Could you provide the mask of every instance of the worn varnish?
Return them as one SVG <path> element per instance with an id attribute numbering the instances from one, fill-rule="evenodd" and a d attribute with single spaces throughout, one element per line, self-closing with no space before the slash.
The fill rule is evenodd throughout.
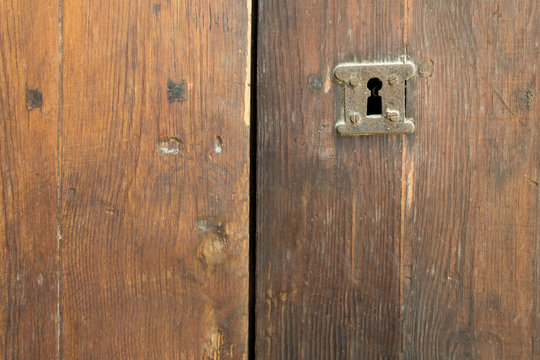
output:
<path id="1" fill-rule="evenodd" d="M 260 1 L 258 113 L 259 117 L 257 297 L 257 355 L 265 359 L 533 359 L 538 357 L 538 264 L 540 233 L 540 155 L 537 81 L 539 16 L 535 1 L 509 2 L 490 0 L 463 3 L 433 0 L 412 0 L 396 3 L 376 1 L 339 1 L 282 3 L 264 0 Z M 340 138 L 334 133 L 336 90 L 330 69 L 341 61 L 394 59 L 399 55 L 408 55 L 418 66 L 418 75 L 408 83 L 407 115 L 416 119 L 416 133 L 410 136 Z"/>
<path id="2" fill-rule="evenodd" d="M 408 53 L 419 62 L 422 76 L 418 78 L 416 90 L 409 99 L 409 106 L 417 122 L 417 132 L 405 141 L 403 172 L 404 190 L 403 259 L 404 359 L 536 359 L 540 353 L 538 339 L 538 264 L 540 233 L 540 193 L 538 185 L 540 178 L 540 124 L 538 116 L 538 101 L 532 96 L 538 92 L 540 18 L 536 1 L 519 1 L 487 0 L 462 3 L 434 0 L 408 0 L 406 41 Z"/>
<path id="3" fill-rule="evenodd" d="M 539 358 L 540 122 L 538 117 L 539 17 L 535 1 L 351 0 L 294 1 L 260 0 L 257 77 L 257 225 L 254 353 L 257 359 L 532 359 Z M 251 2 L 195 1 L 15 1 L 0 3 L 0 354 L 7 359 L 244 359 L 248 358 L 248 220 L 250 92 Z M 340 137 L 335 130 L 340 89 L 333 79 L 333 66 L 348 61 L 394 61 L 404 54 L 417 64 L 417 76 L 407 83 L 407 116 L 416 119 L 416 133 L 409 136 Z"/>
<path id="4" fill-rule="evenodd" d="M 68 2 L 64 4 L 63 28 L 64 40 L 63 120 L 61 125 L 62 201 L 62 297 L 61 302 L 62 324 L 61 348 L 65 358 L 135 358 L 146 359 L 243 358 L 247 350 L 248 239 L 249 103 L 249 4 L 245 2 L 210 1 L 195 3 L 191 1 L 152 3 L 126 0 L 112 3 L 105 1 Z M 223 151 L 217 153 L 213 147 L 216 135 L 223 139 Z"/>
<path id="5" fill-rule="evenodd" d="M 151 2 L 122 0 L 113 2 L 84 0 L 42 3 L 14 1 L 0 4 L 0 223 L 1 263 L 0 272 L 1 350 L 6 359 L 245 359 L 247 355 L 248 299 L 249 80 L 250 68 L 250 2 L 203 1 Z"/>
<path id="6" fill-rule="evenodd" d="M 57 351 L 57 159 L 58 83 L 58 23 L 48 20 L 58 18 L 58 4 L 55 0 L 44 3 L 37 1 L 1 1 L 0 6 L 0 355 L 6 359 L 55 359 Z"/>
<path id="7" fill-rule="evenodd" d="M 256 351 L 257 359 L 391 359 L 398 355 L 400 347 L 399 292 L 399 250 L 401 203 L 401 136 L 377 136 L 360 138 L 340 137 L 333 128 L 337 118 L 335 99 L 340 89 L 333 79 L 333 69 L 338 63 L 358 60 L 395 61 L 405 50 L 403 39 L 403 4 L 399 1 L 292 1 L 263 0 L 259 2 L 258 77 L 258 139 L 257 256 Z"/>

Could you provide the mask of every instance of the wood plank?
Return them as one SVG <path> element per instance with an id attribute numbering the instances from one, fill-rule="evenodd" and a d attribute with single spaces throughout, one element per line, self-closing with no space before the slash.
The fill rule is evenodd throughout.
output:
<path id="1" fill-rule="evenodd" d="M 408 6 L 406 41 L 409 54 L 418 61 L 421 77 L 408 105 L 417 121 L 417 132 L 407 139 L 404 157 L 404 237 L 403 241 L 404 299 L 404 359 L 443 359 L 454 358 L 489 359 L 534 359 L 538 354 L 538 260 L 539 225 L 540 125 L 538 118 L 538 101 L 531 95 L 538 92 L 537 70 L 539 66 L 538 39 L 540 30 L 538 13 L 534 1 L 511 2 L 500 0 L 461 2 L 437 0 L 410 0 Z"/>
<path id="2" fill-rule="evenodd" d="M 370 1 L 291 1 L 259 0 L 258 79 L 258 150 L 257 247 L 256 356 L 261 359 L 394 359 L 400 350 L 399 287 L 399 248 L 401 205 L 401 136 L 341 137 L 335 132 L 337 87 L 333 80 L 332 68 L 342 61 L 396 61 L 405 51 L 403 44 L 403 2 L 386 0 Z"/>
<path id="3" fill-rule="evenodd" d="M 63 3 L 64 97 L 61 134 L 62 194 L 62 356 L 67 359 L 168 359 L 245 358 L 247 353 L 248 265 L 250 10 L 248 1 L 108 1 L 80 0 Z"/>
<path id="4" fill-rule="evenodd" d="M 0 1 L 0 340 L 0 353 L 4 359 L 56 359 L 57 347 L 57 190 L 57 169 L 58 77 L 58 24 L 53 20 L 58 18 L 58 1 L 41 2 L 36 0 L 23 1 Z"/>

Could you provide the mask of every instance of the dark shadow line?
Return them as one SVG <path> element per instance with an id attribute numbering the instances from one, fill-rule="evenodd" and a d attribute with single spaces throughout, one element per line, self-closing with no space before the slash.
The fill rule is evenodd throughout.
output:
<path id="1" fill-rule="evenodd" d="M 248 321 L 248 359 L 255 360 L 256 328 L 256 262 L 257 206 L 257 138 L 258 134 L 257 129 L 257 63 L 258 27 L 258 0 L 252 0 L 251 47 L 251 66 L 250 111 L 250 153 L 249 210 L 249 297 L 248 304 L 249 308 Z"/>

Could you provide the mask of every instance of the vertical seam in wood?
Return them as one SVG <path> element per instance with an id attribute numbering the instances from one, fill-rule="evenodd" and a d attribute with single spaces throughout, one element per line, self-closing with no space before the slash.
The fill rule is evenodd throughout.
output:
<path id="1" fill-rule="evenodd" d="M 404 314 L 403 303 L 403 263 L 404 263 L 403 259 L 404 253 L 403 249 L 404 245 L 404 233 L 405 211 L 405 173 L 404 164 L 406 160 L 406 150 L 405 146 L 406 142 L 405 140 L 406 135 L 402 135 L 402 145 L 401 168 L 401 198 L 400 231 L 399 256 L 399 306 L 401 337 L 401 342 L 400 346 L 399 359 L 402 359 L 405 348 L 405 334 L 403 312 Z"/>
<path id="2" fill-rule="evenodd" d="M 252 16 L 252 10 L 253 6 L 252 2 L 256 1 L 258 0 L 246 0 L 247 12 L 247 33 L 246 56 L 246 65 L 245 63 L 246 71 L 246 77 L 244 109 L 244 117 L 245 125 L 249 126 L 251 121 L 250 110 L 251 98 L 252 58 L 251 59 L 252 49 L 251 47 L 252 43 L 252 29 L 253 25 Z"/>
<path id="3" fill-rule="evenodd" d="M 532 320 L 531 343 L 531 359 L 535 360 L 536 340 L 537 312 L 538 314 L 538 262 L 537 258 L 538 254 L 538 243 L 540 240 L 540 231 L 538 231 L 540 228 L 540 217 L 536 216 L 536 234 L 534 244 L 533 267 L 533 299 Z M 538 214 L 540 207 L 540 192 L 537 192 L 537 196 L 536 207 L 535 212 Z"/>
<path id="4" fill-rule="evenodd" d="M 250 139 L 249 144 L 250 148 L 249 201 L 249 249 L 248 253 L 249 273 L 249 282 L 248 301 L 249 305 L 248 324 L 248 359 L 255 360 L 256 326 L 256 256 L 257 213 L 256 209 L 257 205 L 257 101 L 257 53 L 258 13 L 258 0 L 248 0 L 248 20 L 249 34 L 248 38 L 251 43 L 249 44 L 250 52 L 249 74 L 250 78 L 250 102 L 245 104 L 250 107 Z"/>
<path id="5" fill-rule="evenodd" d="M 404 323 L 403 292 L 403 280 L 404 272 L 403 268 L 404 246 L 405 204 L 405 188 L 406 184 L 405 179 L 405 169 L 404 165 L 406 160 L 406 135 L 402 135 L 401 138 L 402 145 L 401 149 L 402 153 L 401 160 L 401 192 L 400 237 L 400 242 L 398 247 L 399 251 L 399 272 L 398 270 L 399 278 L 399 313 L 401 337 L 400 335 L 401 344 L 399 345 L 400 350 L 398 356 L 401 360 L 405 351 L 405 332 Z M 407 50 L 407 34 L 408 12 L 408 0 L 403 0 L 403 28 L 402 32 L 403 36 L 403 44 L 406 60 L 408 55 Z M 405 117 L 406 115 L 406 106 L 407 102 L 405 98 Z"/>
<path id="6" fill-rule="evenodd" d="M 61 248 L 62 244 L 61 221 L 62 178 L 61 164 L 62 166 L 61 147 L 62 113 L 63 113 L 63 0 L 59 0 L 58 11 L 58 110 L 57 133 L 57 232 L 56 236 L 57 244 L 57 292 L 56 296 L 57 310 L 57 359 L 61 360 L 61 333 L 62 323 L 60 303 L 61 293 Z"/>
<path id="7" fill-rule="evenodd" d="M 407 34 L 408 10 L 408 0 L 404 0 L 404 7 L 403 26 L 403 42 L 405 54 L 406 58 L 407 56 L 407 40 L 408 32 Z"/>

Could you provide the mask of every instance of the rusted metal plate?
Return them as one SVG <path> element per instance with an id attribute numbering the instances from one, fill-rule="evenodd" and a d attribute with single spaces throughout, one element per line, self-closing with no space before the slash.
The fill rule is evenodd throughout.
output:
<path id="1" fill-rule="evenodd" d="M 415 74 L 415 67 L 413 62 L 405 62 L 383 63 L 346 63 L 338 65 L 334 71 L 334 75 L 343 88 L 343 94 L 339 118 L 336 127 L 339 134 L 344 135 L 402 134 L 408 134 L 414 132 L 415 127 L 412 119 L 405 117 L 405 109 L 406 81 Z"/>

